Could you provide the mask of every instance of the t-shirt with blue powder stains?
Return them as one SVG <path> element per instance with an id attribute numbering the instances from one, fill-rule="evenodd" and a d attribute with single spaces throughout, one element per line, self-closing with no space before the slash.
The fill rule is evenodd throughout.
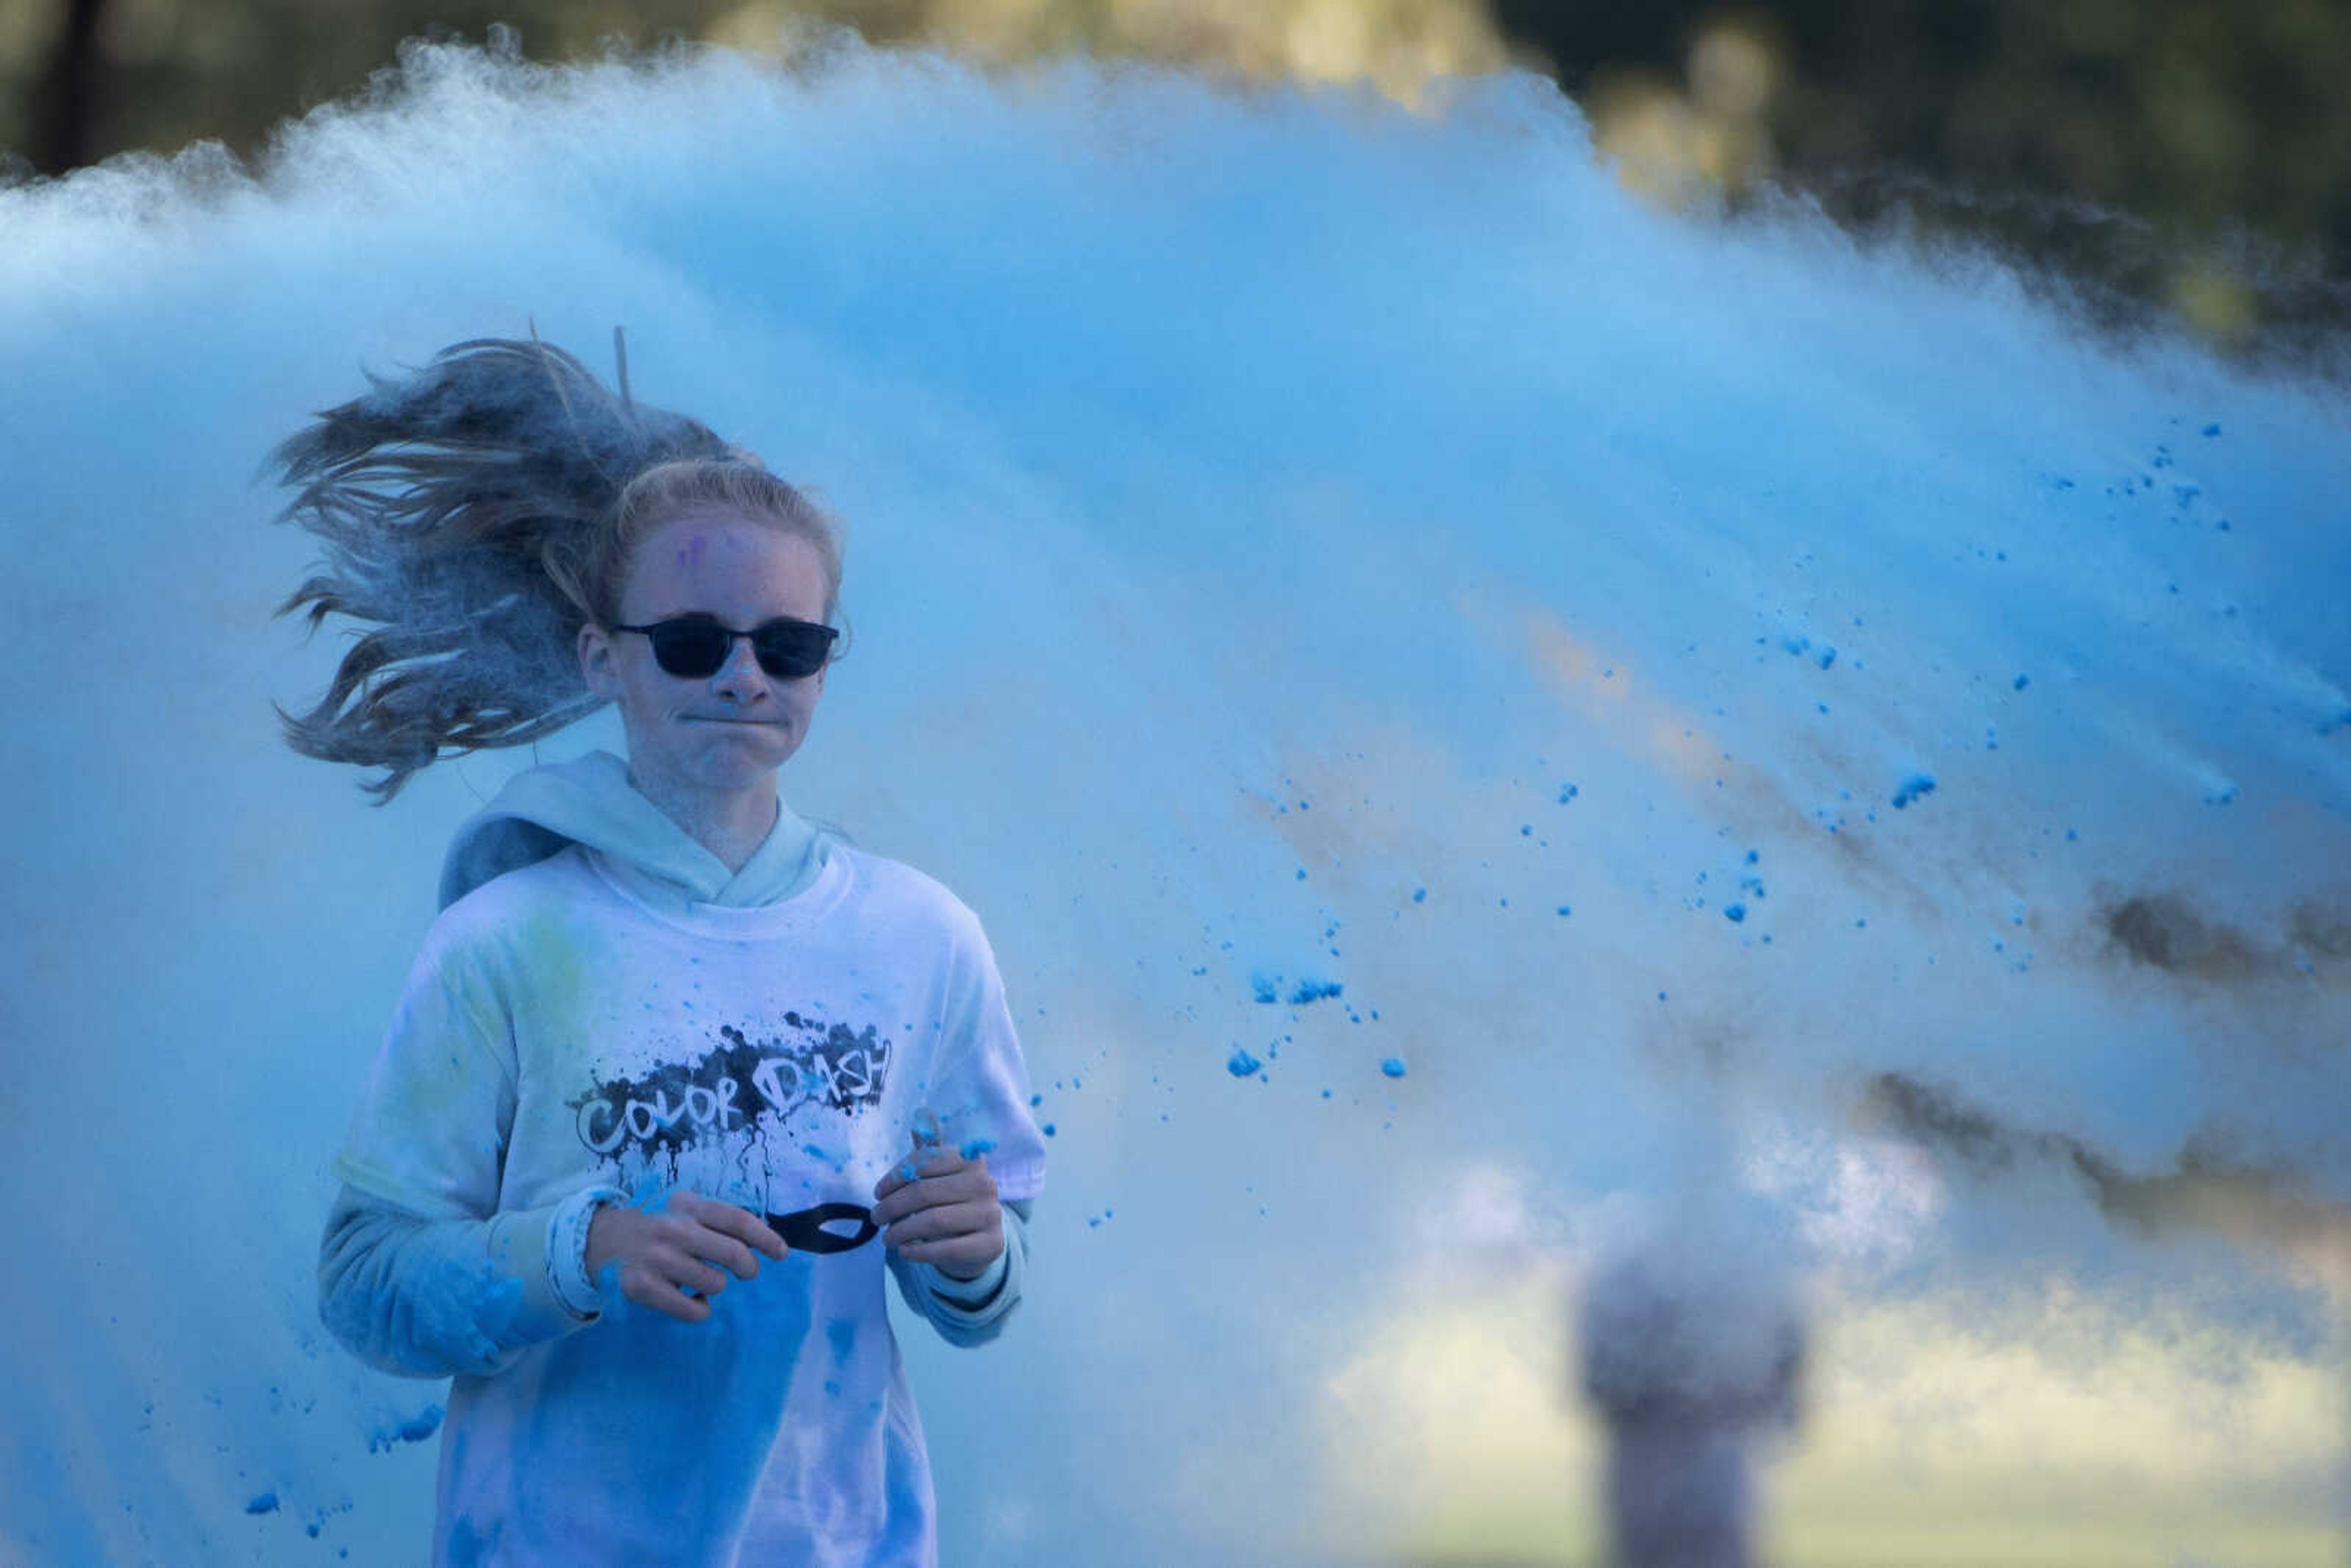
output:
<path id="1" fill-rule="evenodd" d="M 606 1185 L 643 1199 L 681 1187 L 766 1214 L 871 1200 L 874 1185 L 904 1154 L 919 1111 L 935 1113 L 946 1142 L 993 1141 L 989 1166 L 1007 1201 L 1033 1197 L 1044 1168 L 1024 1067 L 994 962 L 976 917 L 935 882 L 893 862 L 835 844 L 802 892 L 748 908 L 702 903 L 621 857 L 578 844 L 487 883 L 447 908 L 428 935 L 337 1170 L 350 1186 L 433 1220 L 538 1208 Z M 434 1562 L 455 1564 L 780 1564 L 908 1568 L 935 1563 L 932 1487 L 923 1437 L 885 1310 L 885 1255 L 879 1240 L 830 1256 L 799 1251 L 719 1291 L 705 1322 L 684 1324 L 607 1291 L 601 1320 L 525 1351 L 499 1372 L 454 1380 L 442 1450 Z"/>

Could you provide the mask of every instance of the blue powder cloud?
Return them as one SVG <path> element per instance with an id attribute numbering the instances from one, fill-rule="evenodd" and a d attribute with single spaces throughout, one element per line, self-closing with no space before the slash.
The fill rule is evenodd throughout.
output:
<path id="1" fill-rule="evenodd" d="M 1463 1158 L 1515 1158 L 1569 1195 L 1671 1189 L 1693 1113 L 1731 1078 L 1820 1140 L 1838 1137 L 1869 1074 L 1902 1071 L 2152 1172 L 2201 1136 L 2344 1198 L 2344 1067 L 2343 866 L 2351 865 L 2350 536 L 2334 524 L 2351 471 L 2337 413 L 2170 342 L 2092 346 L 1994 265 L 1867 253 L 1800 214 L 1724 230 L 1669 223 L 1625 201 L 1552 89 L 1520 76 L 1468 87 L 1436 115 L 1077 65 L 1019 83 L 859 48 L 798 76 L 719 54 L 548 73 L 428 49 L 381 104 L 315 113 L 250 177 L 201 150 L 0 194 L 0 420 L 13 679 L 0 692 L 18 980 L 1 999 L 18 1091 L 0 1099 L 36 1269 L 0 1275 L 20 1441 L 5 1532 L 40 1561 L 413 1561 L 431 1505 L 431 1443 L 369 1447 L 418 1404 L 331 1348 L 308 1294 L 329 1160 L 420 932 L 448 831 L 525 756 L 435 768 L 386 812 L 279 744 L 269 706 L 314 695 L 338 651 L 269 618 L 307 558 L 249 479 L 263 452 L 312 411 L 455 340 L 528 328 L 590 355 L 625 323 L 637 390 L 747 444 L 848 518 L 853 648 L 785 786 L 798 806 L 944 878 L 986 918 L 1040 1085 L 1066 1079 L 1028 1322 L 980 1357 L 908 1344 L 942 1474 L 944 1530 L 980 1561 L 1285 1562 L 1319 1439 L 1311 1400 L 1417 1241 L 1391 1225 Z M 1970 1278 L 2158 1268 L 2104 1235 L 2078 1195 L 2022 1218 L 1991 1194 L 1954 1222 L 1948 1252 Z M 1228 1434 L 1188 1482 L 1118 1457 L 1139 1400 L 1158 1429 Z M 2274 1322 L 2291 1300 L 2198 1283 L 2199 1311 Z M 1190 1272 L 1216 1282 L 1182 1309 L 1119 1284 Z M 1325 1091 L 1413 1059 L 1412 1096 Z M 1236 1086 L 1236 1036 L 1300 1071 Z M 1725 903 L 1759 844 L 1773 880 Z M 617 740 L 594 724 L 542 754 Z"/>

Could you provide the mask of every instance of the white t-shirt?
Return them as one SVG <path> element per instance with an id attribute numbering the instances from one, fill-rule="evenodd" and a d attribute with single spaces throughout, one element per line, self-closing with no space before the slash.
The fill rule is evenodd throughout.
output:
<path id="1" fill-rule="evenodd" d="M 1044 1169 L 1024 1068 L 992 956 L 975 916 L 939 884 L 903 865 L 836 844 L 812 884 L 787 900 L 750 908 L 698 903 L 611 855 L 579 846 L 493 880 L 446 909 L 429 932 L 337 1169 L 350 1186 L 432 1219 L 543 1207 L 598 1185 L 615 1186 L 642 1201 L 680 1187 L 768 1214 L 835 1202 L 870 1206 L 874 1184 L 905 1155 L 919 1111 L 935 1113 L 946 1144 L 984 1149 L 1004 1199 L 1034 1197 Z M 442 1448 L 436 1563 L 929 1566 L 935 1559 L 928 1459 L 886 1312 L 884 1249 L 878 1239 L 847 1252 L 764 1260 L 755 1281 L 730 1280 L 705 1322 L 685 1324 L 607 1292 L 603 1314 L 587 1327 L 533 1347 L 496 1375 L 455 1379 Z"/>

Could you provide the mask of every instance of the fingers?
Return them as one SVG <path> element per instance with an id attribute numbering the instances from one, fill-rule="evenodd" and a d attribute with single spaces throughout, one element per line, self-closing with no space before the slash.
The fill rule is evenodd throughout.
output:
<path id="1" fill-rule="evenodd" d="M 933 1265 L 954 1276 L 974 1279 L 985 1271 L 1005 1249 L 1000 1207 L 992 1203 L 944 1206 L 925 1210 L 893 1228 L 886 1244 L 907 1260 Z"/>
<path id="2" fill-rule="evenodd" d="M 691 1294 L 664 1271 L 644 1264 L 623 1269 L 621 1278 L 622 1293 L 631 1301 L 685 1322 L 698 1323 L 707 1319 L 713 1309 L 707 1296 L 725 1286 L 725 1276 L 717 1270 L 697 1265 L 701 1279 L 691 1282 L 698 1284 L 713 1280 L 716 1282 L 700 1295 Z"/>
<path id="3" fill-rule="evenodd" d="M 872 1211 L 875 1223 L 887 1228 L 903 1218 L 921 1209 L 946 1204 L 980 1202 L 992 1207 L 998 1198 L 998 1188 L 983 1157 L 968 1161 L 946 1156 L 925 1167 L 920 1180 L 910 1182 L 894 1179 L 896 1172 L 876 1186 L 877 1201 Z"/>
<path id="4" fill-rule="evenodd" d="M 617 1207 L 600 1210 L 591 1225 L 588 1260 L 592 1275 L 617 1265 L 621 1292 L 629 1301 L 686 1322 L 703 1322 L 711 1313 L 710 1299 L 724 1291 L 732 1279 L 751 1280 L 760 1272 L 757 1249 L 780 1260 L 790 1249 L 760 1218 L 737 1207 L 686 1192 L 672 1192 L 652 1211 Z"/>
<path id="5" fill-rule="evenodd" d="M 927 1181 L 960 1171 L 972 1163 L 953 1153 L 938 1153 L 919 1161 L 912 1155 L 894 1165 L 875 1187 L 876 1199 L 883 1198 L 917 1180 Z"/>
<path id="6" fill-rule="evenodd" d="M 694 1217 L 706 1228 L 742 1242 L 778 1261 L 790 1250 L 780 1236 L 759 1217 L 738 1207 L 705 1199 Z M 752 1277 L 738 1269 L 737 1272 L 746 1278 Z"/>
<path id="7" fill-rule="evenodd" d="M 928 1207 L 895 1222 L 888 1228 L 887 1246 L 905 1251 L 919 1244 L 977 1236 L 996 1237 L 1001 1230 L 1000 1208 L 993 1202 L 972 1201 Z"/>

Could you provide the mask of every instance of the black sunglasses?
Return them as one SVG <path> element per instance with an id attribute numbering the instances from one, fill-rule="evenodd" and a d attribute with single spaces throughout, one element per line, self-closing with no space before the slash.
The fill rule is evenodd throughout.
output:
<path id="1" fill-rule="evenodd" d="M 647 635 L 657 664 L 664 672 L 679 678 L 700 679 L 716 674 L 726 664 L 737 639 L 748 639 L 761 670 L 779 681 L 811 676 L 824 666 L 839 633 L 836 628 L 790 618 L 775 618 L 747 632 L 733 630 L 706 616 L 670 618 L 649 625 L 617 625 L 611 630 Z"/>

